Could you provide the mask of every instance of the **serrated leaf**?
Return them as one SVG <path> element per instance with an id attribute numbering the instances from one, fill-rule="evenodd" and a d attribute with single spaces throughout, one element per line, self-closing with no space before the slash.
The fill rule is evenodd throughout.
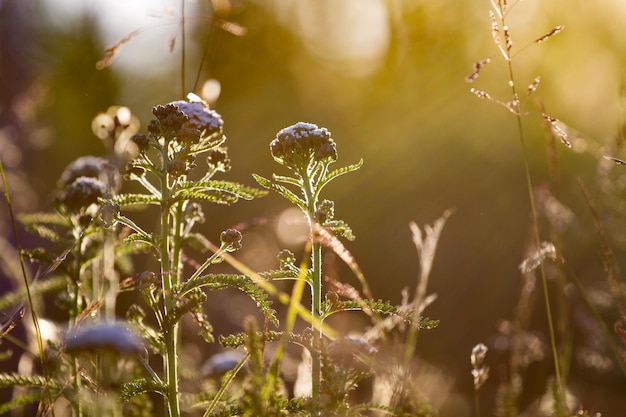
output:
<path id="1" fill-rule="evenodd" d="M 401 315 L 397 306 L 393 305 L 387 301 L 366 299 L 352 300 L 336 300 L 328 299 L 323 302 L 322 310 L 326 312 L 325 317 L 326 317 L 338 312 L 351 311 L 363 311 L 364 309 L 368 309 L 373 312 L 380 314 L 393 315 Z"/>
<path id="2" fill-rule="evenodd" d="M 63 242 L 67 242 L 67 239 L 62 238 L 57 232 L 57 231 L 45 224 L 39 224 L 34 223 L 30 224 L 25 224 L 26 229 L 44 239 L 50 242 L 56 243 Z"/>
<path id="3" fill-rule="evenodd" d="M 286 199 L 296 205 L 304 211 L 307 211 L 306 203 L 294 193 L 286 187 L 271 181 L 267 179 L 256 174 L 253 175 L 256 181 L 262 186 L 277 192 Z"/>
<path id="4" fill-rule="evenodd" d="M 148 245 L 152 247 L 158 248 L 158 244 L 155 240 L 153 236 L 140 233 L 133 233 L 128 236 L 124 238 L 123 243 L 129 245 L 135 243 L 143 243 Z"/>
<path id="5" fill-rule="evenodd" d="M 235 195 L 239 198 L 247 200 L 251 200 L 254 198 L 265 196 L 268 192 L 256 188 L 243 185 L 235 182 L 215 180 L 208 180 L 210 181 L 187 182 L 180 186 L 180 190 L 186 190 L 205 191 L 218 190 Z"/>
<path id="6" fill-rule="evenodd" d="M 167 392 L 167 387 L 163 384 L 161 384 L 153 380 L 142 378 L 129 382 L 125 383 L 122 387 L 120 395 L 120 400 L 123 402 L 129 402 L 132 398 L 147 392 L 156 392 L 161 394 L 165 396 Z"/>
<path id="7" fill-rule="evenodd" d="M 34 296 L 62 290 L 66 288 L 67 284 L 66 278 L 61 276 L 57 276 L 42 280 L 35 281 L 31 286 L 30 289 L 31 296 Z M 2 311 L 18 304 L 24 301 L 27 295 L 25 291 L 17 291 L 13 292 L 4 293 L 0 298 L 0 311 Z"/>
<path id="8" fill-rule="evenodd" d="M 297 187 L 301 188 L 303 185 L 302 181 L 292 177 L 284 176 L 273 174 L 272 177 L 274 181 L 280 182 L 293 185 Z"/>
<path id="9" fill-rule="evenodd" d="M 355 237 L 351 229 L 347 223 L 342 220 L 332 220 L 324 223 L 323 227 L 331 231 L 336 235 L 347 239 L 351 241 L 355 240 Z"/>
<path id="10" fill-rule="evenodd" d="M 57 212 L 37 212 L 39 213 L 19 214 L 18 219 L 26 226 L 33 224 L 45 224 L 53 226 L 59 226 L 68 227 L 69 225 L 68 220 L 64 216 Z"/>
<path id="11" fill-rule="evenodd" d="M 160 205 L 160 200 L 156 196 L 143 194 L 122 194 L 115 196 L 109 200 L 113 203 L 117 204 L 121 207 L 125 207 L 135 205 L 144 205 L 151 204 Z"/>
<path id="12" fill-rule="evenodd" d="M 181 201 L 197 200 L 202 201 L 208 201 L 220 204 L 231 204 L 235 202 L 239 199 L 237 195 L 221 190 L 179 190 L 174 194 L 170 200 L 170 204 Z"/>
<path id="13" fill-rule="evenodd" d="M 331 181 L 338 177 L 347 173 L 355 171 L 361 168 L 363 164 L 363 158 L 356 164 L 354 164 L 334 170 L 327 174 L 323 180 L 319 183 L 318 189 L 320 190 Z"/>
<path id="14" fill-rule="evenodd" d="M 181 297 L 197 288 L 205 288 L 209 290 L 218 290 L 231 287 L 236 288 L 245 293 L 256 302 L 258 308 L 276 325 L 278 325 L 278 321 L 275 310 L 271 309 L 272 301 L 268 299 L 268 295 L 248 277 L 244 275 L 230 274 L 208 274 L 186 282 L 182 285 L 179 292 Z"/>

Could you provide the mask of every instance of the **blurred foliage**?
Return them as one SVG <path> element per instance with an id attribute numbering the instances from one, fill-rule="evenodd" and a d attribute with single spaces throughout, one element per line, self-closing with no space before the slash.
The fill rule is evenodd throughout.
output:
<path id="1" fill-rule="evenodd" d="M 220 16 L 222 26 L 205 18 L 187 19 L 187 86 L 193 85 L 203 52 L 208 51 L 199 81 L 214 78 L 221 83 L 221 94 L 214 107 L 223 115 L 235 182 L 252 183 L 251 173 L 270 172 L 269 141 L 280 128 L 302 120 L 327 126 L 342 143 L 343 161 L 365 160 L 363 168 L 338 188 L 328 187 L 337 206 L 349 213 L 357 241 L 347 244 L 362 268 L 376 297 L 398 301 L 402 287 L 414 285 L 418 264 L 407 222 L 427 223 L 448 207 L 456 210 L 440 243 L 430 288 L 440 296 L 427 312 L 442 323 L 419 347 L 428 358 L 458 377 L 459 391 L 472 392 L 466 358 L 472 346 L 494 334 L 497 320 L 510 317 L 522 283 L 517 267 L 525 256 L 529 232 L 529 216 L 520 151 L 512 118 L 494 104 L 473 97 L 465 80 L 475 61 L 498 54 L 491 41 L 487 1 L 346 0 L 339 3 L 332 0 L 202 1 L 187 3 L 188 16 Z M 39 200 L 29 204 L 43 206 L 49 202 L 48 196 L 64 166 L 79 155 L 103 153 L 102 144 L 91 134 L 91 118 L 113 105 L 128 105 L 144 123 L 150 118 L 141 110 L 180 97 L 180 52 L 182 41 L 177 23 L 160 26 L 159 20 L 125 44 L 119 54 L 138 63 L 96 70 L 95 65 L 113 39 L 104 41 L 100 14 L 119 13 L 121 20 L 134 17 L 99 0 L 92 12 L 52 25 L 41 0 L 28 2 L 0 0 L 2 66 L 1 117 L 2 154 L 11 145 L 24 152 L 19 165 L 8 167 L 27 175 L 23 192 L 30 186 Z M 561 233 L 563 255 L 582 281 L 599 287 L 604 279 L 592 221 L 575 179 L 581 178 L 596 201 L 608 231 L 623 230 L 625 214 L 622 166 L 609 167 L 600 160 L 603 153 L 624 158 L 620 147 L 625 107 L 623 72 L 626 67 L 626 37 L 622 36 L 626 9 L 620 2 L 553 1 L 528 0 L 516 3 L 510 17 L 514 48 L 519 49 L 561 24 L 566 30 L 548 42 L 525 49 L 514 58 L 519 82 L 529 84 L 539 74 L 538 104 L 580 133 L 579 148 L 557 148 L 556 158 L 548 156 L 548 137 L 537 114 L 526 119 L 535 185 L 558 184 L 558 200 L 571 210 L 575 218 Z M 256 242 L 276 248 L 282 245 L 271 231 L 272 219 L 287 206 L 275 196 L 233 210 L 214 208 L 211 235 L 233 224 L 268 217 L 269 226 L 250 228 Z M 586 406 L 604 411 L 612 391 L 624 390 L 624 379 L 582 367 L 571 371 L 573 379 L 599 381 Z M 505 68 L 496 62 L 483 70 L 474 84 L 496 96 L 509 94 Z M 369 31 L 383 36 L 378 56 L 359 65 L 344 56 L 368 48 L 357 40 Z M 29 92 L 37 117 L 25 121 L 16 117 L 17 105 Z M 146 50 L 144 41 L 160 31 L 177 36 L 172 53 L 163 41 Z M 617 233 L 609 233 L 618 261 L 623 267 L 626 239 Z M 142 57 L 162 53 L 169 63 L 160 67 L 141 65 Z M 34 143 L 34 122 L 49 128 L 49 140 Z M 179 0 L 145 6 L 144 15 L 163 5 L 180 12 Z M 223 29 L 228 21 L 245 29 L 245 35 Z M 538 311 L 537 328 L 545 326 Z M 558 178 L 551 174 L 557 160 Z M 129 33 L 117 33 L 118 41 Z"/>

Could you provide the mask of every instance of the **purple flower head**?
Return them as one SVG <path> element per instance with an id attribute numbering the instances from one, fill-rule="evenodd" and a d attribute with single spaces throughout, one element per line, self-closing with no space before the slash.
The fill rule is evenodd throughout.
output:
<path id="1" fill-rule="evenodd" d="M 175 101 L 169 104 L 176 106 L 178 110 L 184 114 L 188 119 L 188 126 L 199 131 L 201 137 L 205 138 L 222 131 L 223 121 L 219 114 L 213 110 L 209 109 L 203 102 L 189 102 L 180 100 L 182 101 Z"/>
<path id="2" fill-rule="evenodd" d="M 316 162 L 331 162 L 337 159 L 336 143 L 332 139 L 329 131 L 325 128 L 320 128 L 316 125 L 310 123 L 300 122 L 283 129 L 278 132 L 275 139 L 270 144 L 270 150 L 274 158 L 285 165 L 296 167 L 306 167 L 312 160 Z"/>
<path id="3" fill-rule="evenodd" d="M 82 209 L 86 208 L 93 204 L 97 203 L 99 198 L 105 197 L 106 193 L 106 185 L 98 179 L 84 176 L 74 180 L 71 184 L 67 185 L 61 198 L 61 203 L 71 212 L 77 213 Z"/>

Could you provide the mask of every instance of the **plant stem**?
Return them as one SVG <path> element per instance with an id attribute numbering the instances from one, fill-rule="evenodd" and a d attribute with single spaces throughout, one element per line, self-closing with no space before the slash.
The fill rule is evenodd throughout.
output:
<path id="1" fill-rule="evenodd" d="M 306 171 L 300 174 L 303 180 L 304 188 L 307 204 L 307 216 L 310 228 L 310 239 L 312 244 L 311 255 L 313 281 L 311 291 L 312 302 L 311 303 L 311 313 L 314 320 L 319 320 L 321 316 L 322 290 L 322 252 L 321 243 L 316 240 L 316 226 L 315 213 L 317 205 L 317 197 L 318 193 L 313 183 L 313 179 Z M 312 344 L 315 352 L 311 352 L 312 360 L 312 385 L 311 390 L 314 407 L 317 407 L 320 395 L 321 375 L 321 366 L 320 355 L 315 351 L 321 348 L 322 332 L 321 328 L 313 325 L 313 335 Z M 318 411 L 314 411 L 314 415 L 319 415 Z"/>
<path id="2" fill-rule="evenodd" d="M 321 278 L 321 264 L 322 252 L 320 243 L 313 241 L 312 248 L 312 263 L 313 275 L 312 302 L 311 311 L 314 319 L 319 319 L 321 315 L 322 285 Z M 320 391 L 320 386 L 321 364 L 319 354 L 312 354 L 312 396 L 314 403 L 319 399 Z M 320 347 L 322 332 L 321 328 L 314 327 L 313 338 L 313 346 L 316 348 Z"/>
<path id="3" fill-rule="evenodd" d="M 174 309 L 175 303 L 173 291 L 173 280 L 177 273 L 176 271 L 172 271 L 172 266 L 170 262 L 170 207 L 168 202 L 170 194 L 169 182 L 167 173 L 163 172 L 161 179 L 161 190 L 162 194 L 161 207 L 161 237 L 160 246 L 161 268 L 161 274 L 164 302 L 164 318 L 166 319 L 169 313 Z M 166 404 L 170 417 L 180 417 L 178 374 L 178 323 L 172 323 L 171 327 L 163 328 L 166 349 L 164 360 L 164 366 L 166 374 L 166 381 L 168 389 Z M 167 161 L 167 145 L 162 155 L 164 161 Z"/>
<path id="4" fill-rule="evenodd" d="M 518 102 L 515 114 L 517 123 L 517 127 L 523 158 L 528 196 L 531 208 L 533 228 L 534 232 L 535 242 L 537 249 L 541 248 L 541 240 L 539 228 L 539 224 L 530 169 L 529 159 L 521 116 Z M 543 262 L 539 265 L 541 275 L 544 299 L 549 330 L 551 348 L 555 370 L 555 375 L 559 398 L 560 403 L 562 399 L 563 391 L 560 368 L 560 364 L 557 350 L 555 333 L 552 315 L 547 279 Z M 511 59 L 507 59 L 507 63 L 509 74 L 509 78 L 514 100 L 518 99 L 512 63 Z"/>

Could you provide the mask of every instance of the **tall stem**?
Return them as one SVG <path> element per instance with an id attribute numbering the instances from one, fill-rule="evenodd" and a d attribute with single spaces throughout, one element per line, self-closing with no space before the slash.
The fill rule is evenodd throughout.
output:
<path id="1" fill-rule="evenodd" d="M 537 250 L 541 249 L 541 241 L 537 211 L 535 202 L 528 154 L 519 105 L 519 100 L 515 113 L 520 144 L 521 146 L 524 164 L 527 189 L 531 209 L 534 234 Z M 549 330 L 551 348 L 555 370 L 556 383 L 558 388 L 559 402 L 562 400 L 563 390 L 561 376 L 559 359 L 557 350 L 555 333 L 552 315 L 547 279 L 543 262 L 539 265 L 541 275 L 544 299 Z M 510 58 L 507 61 L 510 83 L 514 100 L 518 100 L 512 62 Z"/>
<path id="2" fill-rule="evenodd" d="M 320 319 L 321 314 L 322 287 L 321 276 L 321 259 L 322 255 L 321 244 L 314 240 L 312 247 L 313 288 L 312 289 L 312 305 L 311 310 L 314 320 Z M 319 355 L 313 353 L 312 358 L 312 395 L 314 402 L 318 400 L 320 394 L 321 364 Z M 316 347 L 320 346 L 322 334 L 321 328 L 314 328 L 313 339 L 313 345 Z"/>
<path id="3" fill-rule="evenodd" d="M 316 238 L 315 221 L 315 213 L 317 205 L 317 197 L 312 178 L 311 179 L 308 172 L 304 172 L 302 176 L 307 204 L 307 216 L 310 227 L 310 237 L 312 244 L 312 252 L 311 256 L 313 279 L 311 294 L 312 299 L 311 306 L 311 313 L 315 322 L 318 322 L 321 317 L 322 292 L 322 251 L 321 244 Z M 321 377 L 321 363 L 319 354 L 312 352 L 312 397 L 314 406 L 318 405 L 320 393 Z M 316 328 L 314 324 L 313 329 L 313 338 L 312 343 L 315 349 L 319 348 L 322 340 L 322 331 L 320 327 Z M 317 410 L 313 415 L 319 415 Z"/>
<path id="4" fill-rule="evenodd" d="M 161 268 L 161 274 L 164 302 L 164 318 L 174 309 L 175 301 L 173 291 L 174 285 L 173 280 L 178 271 L 172 271 L 172 266 L 170 263 L 170 207 L 168 202 L 170 195 L 169 182 L 167 173 L 163 173 L 161 180 L 161 190 L 162 194 L 161 207 L 161 239 L 160 246 Z M 169 327 L 164 328 L 165 349 L 164 366 L 166 374 L 167 392 L 166 407 L 169 411 L 169 417 L 180 417 L 178 372 L 178 323 L 174 323 Z M 167 149 L 163 153 L 163 161 L 167 161 Z"/>

